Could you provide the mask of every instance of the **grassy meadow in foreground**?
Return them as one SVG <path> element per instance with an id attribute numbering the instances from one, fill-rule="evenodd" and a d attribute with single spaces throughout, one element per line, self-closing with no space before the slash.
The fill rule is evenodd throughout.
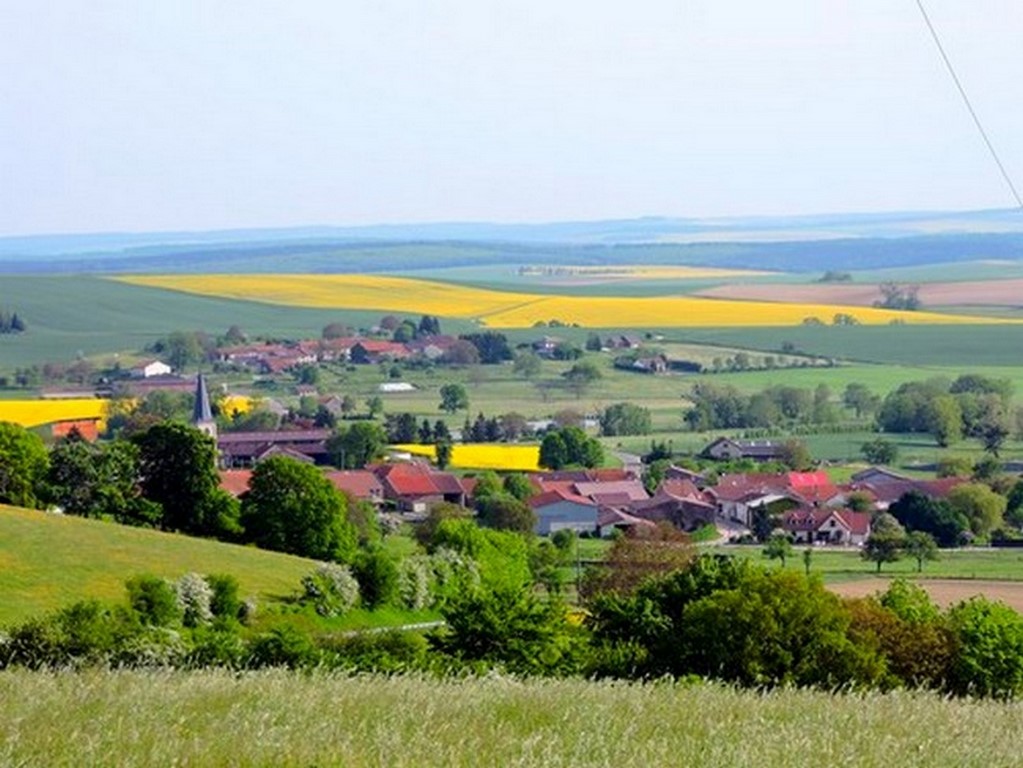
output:
<path id="1" fill-rule="evenodd" d="M 496 676 L 484 679 L 440 680 L 412 677 L 348 677 L 325 674 L 198 672 L 124 672 L 42 673 L 17 670 L 0 673 L 0 764 L 66 766 L 117 764 L 123 766 L 218 765 L 390 767 L 461 766 L 669 766 L 701 767 L 854 766 L 862 767 L 955 766 L 962 768 L 1018 764 L 1022 705 L 945 699 L 934 695 L 903 692 L 859 695 L 787 690 L 769 692 L 741 691 L 714 685 L 637 684 L 567 680 L 514 680 Z"/>
<path id="2" fill-rule="evenodd" d="M 0 628 L 86 598 L 114 601 L 123 600 L 125 579 L 142 572 L 175 579 L 188 572 L 232 574 L 239 581 L 242 595 L 268 599 L 287 596 L 298 589 L 300 579 L 316 566 L 309 560 L 269 551 L 75 517 L 0 506 Z"/>

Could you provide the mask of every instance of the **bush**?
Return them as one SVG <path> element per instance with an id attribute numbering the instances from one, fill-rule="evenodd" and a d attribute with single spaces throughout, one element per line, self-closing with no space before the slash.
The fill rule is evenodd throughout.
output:
<path id="1" fill-rule="evenodd" d="M 236 631 L 219 627 L 199 627 L 192 633 L 192 645 L 184 659 L 184 664 L 191 669 L 218 667 L 240 668 L 244 665 L 246 657 L 246 646 L 240 635 Z"/>
<path id="2" fill-rule="evenodd" d="M 959 604 L 950 610 L 948 616 L 952 632 L 958 644 L 957 652 L 953 660 L 949 685 L 952 691 L 961 694 L 1010 698 L 1023 691 L 1023 616 L 1004 604 L 977 597 Z"/>
<path id="3" fill-rule="evenodd" d="M 245 609 L 242 601 L 239 596 L 239 584 L 233 576 L 226 574 L 209 574 L 205 579 L 211 590 L 211 594 L 209 607 L 213 617 L 237 620 L 241 617 Z"/>
<path id="4" fill-rule="evenodd" d="M 687 671 L 701 675 L 735 682 L 745 686 L 780 685 L 816 686 L 830 688 L 847 685 L 870 686 L 881 680 L 884 670 L 883 658 L 874 649 L 853 643 L 847 634 L 850 618 L 837 597 L 825 589 L 819 580 L 811 580 L 800 574 L 782 571 L 752 571 L 744 576 L 735 589 L 717 591 L 687 606 L 684 611 L 681 636 L 682 646 L 687 649 Z"/>
<path id="5" fill-rule="evenodd" d="M 282 666 L 294 669 L 314 666 L 321 660 L 319 651 L 306 634 L 290 626 L 284 626 L 275 628 L 254 638 L 249 647 L 248 663 L 253 668 L 276 667 Z"/>
<path id="6" fill-rule="evenodd" d="M 364 633 L 338 638 L 331 638 L 323 642 L 324 661 L 331 666 L 363 672 L 392 673 L 424 668 L 427 664 L 428 641 L 418 632 L 406 632 L 393 630 L 388 632 Z"/>
<path id="7" fill-rule="evenodd" d="M 359 600 L 359 584 L 348 567 L 330 563 L 322 563 L 314 571 L 303 578 L 301 583 L 304 591 L 303 599 L 312 603 L 317 613 L 325 617 L 335 617 L 343 615 L 356 606 Z"/>
<path id="8" fill-rule="evenodd" d="M 421 556 L 413 556 L 403 559 L 398 566 L 398 575 L 397 586 L 398 598 L 403 606 L 411 610 L 422 610 L 429 607 L 433 603 L 432 574 L 429 560 Z"/>
<path id="9" fill-rule="evenodd" d="M 182 616 L 182 623 L 187 627 L 195 627 L 208 623 L 213 617 L 211 604 L 214 592 L 205 579 L 198 573 L 187 573 L 176 582 L 175 587 L 179 609 Z"/>
<path id="10" fill-rule="evenodd" d="M 480 590 L 460 595 L 442 610 L 447 623 L 446 631 L 434 639 L 435 644 L 442 650 L 460 661 L 483 661 L 503 666 L 513 673 L 570 673 L 577 670 L 578 662 L 564 606 L 558 602 L 541 600 L 529 589 L 502 588 L 495 590 Z"/>
<path id="11" fill-rule="evenodd" d="M 479 565 L 473 558 L 448 547 L 439 547 L 430 557 L 429 561 L 434 587 L 434 604 L 442 605 L 462 593 L 477 589 L 481 583 Z"/>
<path id="12" fill-rule="evenodd" d="M 357 580 L 363 604 L 368 608 L 372 609 L 395 602 L 398 592 L 398 570 L 392 559 L 383 550 L 371 550 L 360 554 L 353 565 L 353 574 Z"/>
<path id="13" fill-rule="evenodd" d="M 182 613 L 175 590 L 168 581 L 151 575 L 138 575 L 127 580 L 126 587 L 130 606 L 144 625 L 163 627 L 172 626 L 181 621 Z"/>

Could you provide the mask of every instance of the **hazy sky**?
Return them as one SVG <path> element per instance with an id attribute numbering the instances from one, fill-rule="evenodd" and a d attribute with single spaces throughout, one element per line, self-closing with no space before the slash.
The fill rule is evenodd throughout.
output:
<path id="1" fill-rule="evenodd" d="M 533 221 L 665 215 L 690 216 L 1006 207 L 1013 204 L 964 109 L 912 0 L 282 0 L 278 2 L 195 0 L 1 0 L 0 16 L 0 234 L 459 220 Z M 1019 0 L 926 0 L 927 8 L 1017 186 L 1023 186 L 1023 3 Z"/>

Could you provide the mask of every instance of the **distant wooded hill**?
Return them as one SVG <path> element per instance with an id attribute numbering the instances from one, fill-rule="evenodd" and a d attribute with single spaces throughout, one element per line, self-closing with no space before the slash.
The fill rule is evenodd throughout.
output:
<path id="1" fill-rule="evenodd" d="M 267 241 L 245 241 L 208 244 L 162 244 L 88 253 L 36 255 L 0 254 L 0 273 L 15 274 L 189 272 L 372 272 L 453 267 L 540 263 L 572 265 L 675 264 L 814 273 L 830 270 L 863 270 L 982 260 L 1023 261 L 1023 233 L 987 233 L 761 242 L 597 244 L 451 241 L 447 242 L 379 242 L 308 239 Z"/>

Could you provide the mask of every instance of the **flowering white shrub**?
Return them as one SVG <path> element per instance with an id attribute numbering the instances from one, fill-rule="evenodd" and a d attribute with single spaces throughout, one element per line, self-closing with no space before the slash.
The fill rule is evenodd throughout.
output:
<path id="1" fill-rule="evenodd" d="M 302 584 L 305 598 L 313 603 L 318 614 L 327 617 L 341 616 L 355 607 L 359 600 L 359 586 L 349 567 L 332 563 L 322 563 L 311 573 L 302 578 Z"/>
<path id="2" fill-rule="evenodd" d="M 411 610 L 421 610 L 430 606 L 433 602 L 432 579 L 432 572 L 429 560 L 421 555 L 404 558 L 398 565 L 398 594 L 402 605 Z"/>
<path id="3" fill-rule="evenodd" d="M 440 547 L 429 557 L 434 585 L 435 603 L 442 603 L 456 595 L 476 589 L 480 584 L 480 576 L 478 564 L 474 559 L 447 547 Z"/>
<path id="4" fill-rule="evenodd" d="M 211 602 L 213 595 L 213 590 L 202 575 L 193 572 L 184 575 L 173 585 L 182 614 L 182 620 L 185 626 L 194 627 L 207 623 L 213 618 L 211 607 Z"/>

